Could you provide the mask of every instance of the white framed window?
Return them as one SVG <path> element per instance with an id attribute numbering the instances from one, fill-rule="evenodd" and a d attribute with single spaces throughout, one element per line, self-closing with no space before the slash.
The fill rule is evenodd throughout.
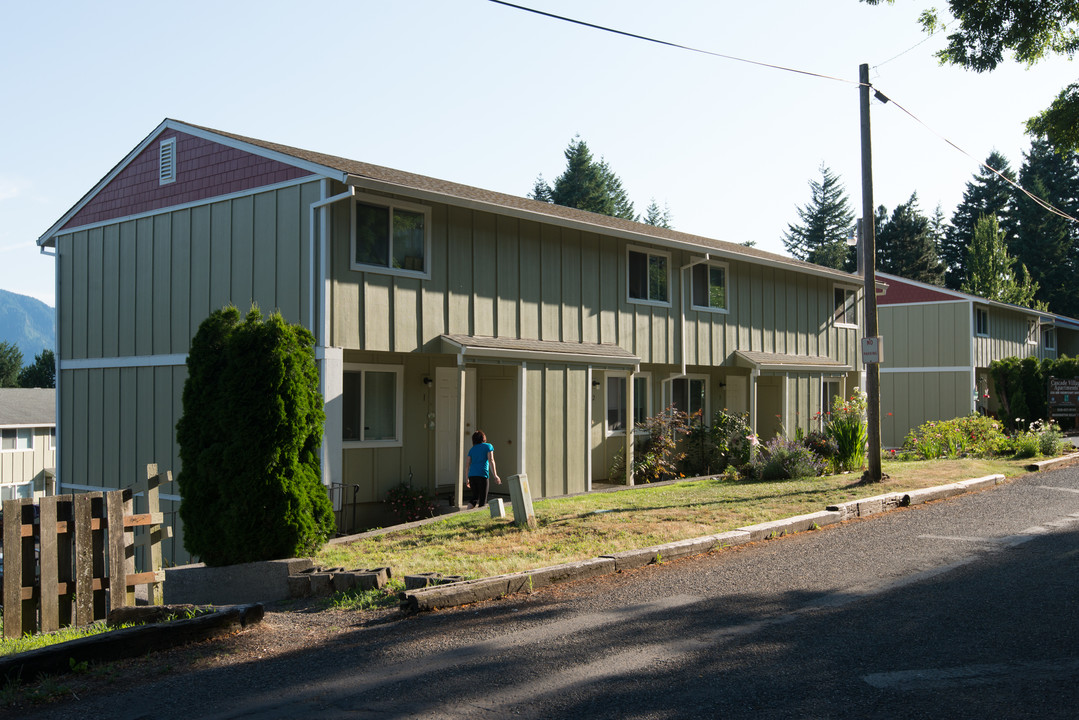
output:
<path id="1" fill-rule="evenodd" d="M 1027 335 L 1026 340 L 1027 344 L 1038 345 L 1039 337 L 1039 321 L 1034 318 L 1027 318 Z"/>
<path id="2" fill-rule="evenodd" d="M 856 302 L 857 290 L 850 287 L 834 286 L 834 318 L 836 326 L 851 327 L 857 327 L 857 311 Z"/>
<path id="3" fill-rule="evenodd" d="M 161 141 L 159 147 L 159 184 L 162 185 L 174 182 L 177 177 L 176 137 L 172 137 Z"/>
<path id="4" fill-rule="evenodd" d="M 627 291 L 629 302 L 665 305 L 670 305 L 670 258 L 668 253 L 644 248 L 628 247 L 627 252 Z"/>
<path id="5" fill-rule="evenodd" d="M 704 375 L 688 375 L 668 380 L 664 384 L 665 406 L 671 406 L 692 416 L 699 411 L 703 422 L 710 423 L 709 408 L 708 377 Z"/>
<path id="6" fill-rule="evenodd" d="M 425 278 L 429 277 L 431 218 L 430 207 L 372 195 L 357 194 L 352 206 L 351 265 L 353 270 L 371 271 Z"/>
<path id="7" fill-rule="evenodd" d="M 728 309 L 727 264 L 709 262 L 696 264 L 691 268 L 692 288 L 692 305 L 694 309 L 726 313 Z"/>
<path id="8" fill-rule="evenodd" d="M 33 481 L 16 484 L 4 484 L 0 485 L 0 500 L 28 499 L 33 497 Z"/>
<path id="9" fill-rule="evenodd" d="M 342 425 L 343 432 L 342 437 L 344 447 L 396 447 L 402 445 L 403 411 L 403 366 L 345 364 L 343 370 L 342 399 L 343 420 Z"/>
<path id="10" fill-rule="evenodd" d="M 627 403 L 626 392 L 626 377 L 619 375 L 609 375 L 606 381 L 606 435 L 624 435 L 626 424 L 626 407 Z M 650 375 L 639 373 L 634 375 L 633 421 L 634 425 L 641 423 L 651 414 L 650 401 Z M 635 427 L 634 432 L 640 434 L 645 432 Z"/>
<path id="11" fill-rule="evenodd" d="M 5 428 L 0 431 L 0 451 L 26 451 L 33 450 L 34 446 L 34 439 L 33 428 Z"/>
<path id="12" fill-rule="evenodd" d="M 1056 350 L 1056 337 L 1055 328 L 1050 327 L 1045 329 L 1043 332 L 1043 342 L 1045 350 Z"/>
<path id="13" fill-rule="evenodd" d="M 987 308 L 974 306 L 975 334 L 981 337 L 989 337 L 989 314 Z"/>
<path id="14" fill-rule="evenodd" d="M 835 378 L 825 378 L 822 383 L 821 410 L 821 424 L 822 430 L 826 420 L 825 415 L 832 411 L 835 397 L 843 397 L 843 387 L 842 380 Z"/>

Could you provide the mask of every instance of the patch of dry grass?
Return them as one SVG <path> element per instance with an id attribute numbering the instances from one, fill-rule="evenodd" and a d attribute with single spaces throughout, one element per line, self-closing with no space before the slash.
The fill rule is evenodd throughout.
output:
<path id="1" fill-rule="evenodd" d="M 725 531 L 748 525 L 824 510 L 825 506 L 884 493 L 928 487 L 998 473 L 1013 476 L 1023 473 L 1024 461 L 963 459 L 917 462 L 884 462 L 884 472 L 891 477 L 878 485 L 861 485 L 859 476 L 850 474 L 781 482 L 742 482 L 717 478 L 536 501 L 534 505 L 539 528 L 531 531 L 514 526 L 511 519 L 494 520 L 485 512 L 462 513 L 412 529 L 391 532 L 347 543 L 326 546 L 315 560 L 321 565 L 354 568 L 391 567 L 396 576 L 428 571 L 474 578 L 527 570 L 595 557 L 602 554 L 638 548 Z"/>

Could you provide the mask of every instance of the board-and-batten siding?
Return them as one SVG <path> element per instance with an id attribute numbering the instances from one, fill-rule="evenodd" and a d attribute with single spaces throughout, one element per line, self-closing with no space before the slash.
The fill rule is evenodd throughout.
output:
<path id="1" fill-rule="evenodd" d="M 307 206 L 320 197 L 318 184 L 309 183 L 70 233 L 57 238 L 60 272 L 59 303 L 62 359 L 91 359 L 185 353 L 200 323 L 211 312 L 232 302 L 244 313 L 254 301 L 266 312 L 279 310 L 288 322 L 308 322 L 310 287 Z"/>
<path id="2" fill-rule="evenodd" d="M 432 205 L 430 278 L 419 279 L 351 269 L 350 210 L 348 202 L 334 207 L 332 345 L 371 351 L 406 352 L 429 350 L 441 334 L 454 334 L 616 344 L 636 354 L 644 364 L 681 364 L 681 321 L 679 296 L 690 273 L 678 270 L 701 254 L 672 251 L 670 259 L 670 306 L 628 302 L 627 295 L 626 249 L 634 242 L 457 207 Z M 723 364 L 735 349 L 780 353 L 826 355 L 857 368 L 857 332 L 832 323 L 834 283 L 831 279 L 735 261 L 728 262 L 729 314 L 691 310 L 688 286 L 685 290 L 687 364 L 708 367 Z"/>
<path id="3" fill-rule="evenodd" d="M 1027 343 L 1028 321 L 1031 317 L 1020 312 L 1015 312 L 996 307 L 989 307 L 989 337 L 974 336 L 974 346 L 975 366 L 980 367 L 988 367 L 991 362 L 1008 357 L 1035 357 L 1040 359 L 1047 356 L 1039 333 L 1038 344 Z"/>
<path id="4" fill-rule="evenodd" d="M 935 367 L 966 367 L 970 365 L 970 354 L 972 330 L 970 304 L 965 303 L 943 303 L 903 306 L 880 306 L 878 315 L 881 335 L 884 339 L 885 362 L 883 368 Z"/>
<path id="5" fill-rule="evenodd" d="M 55 468 L 55 450 L 50 448 L 50 427 L 33 427 L 33 448 L 28 450 L 10 450 L 0 451 L 0 484 L 19 484 L 34 480 L 34 493 L 41 494 L 45 489 L 42 483 L 45 468 Z"/>
<path id="6" fill-rule="evenodd" d="M 930 420 L 944 420 L 969 415 L 972 410 L 972 396 L 973 388 L 970 371 L 911 372 L 881 373 L 881 416 L 882 444 L 886 447 L 901 447 L 907 432 Z"/>
<path id="7" fill-rule="evenodd" d="M 310 293 L 309 205 L 321 197 L 318 183 L 307 183 L 69 233 L 58 237 L 60 360 L 97 360 L 102 368 L 61 370 L 59 379 L 62 483 L 109 488 L 124 487 L 145 476 L 145 464 L 155 462 L 176 475 L 180 468 L 174 428 L 182 412 L 181 395 L 186 372 L 185 366 L 109 367 L 113 359 L 133 356 L 184 355 L 199 325 L 211 312 L 231 303 L 245 313 L 253 301 L 266 313 L 279 309 L 287 321 L 307 323 Z M 178 518 L 166 552 L 173 561 L 186 557 Z M 175 513 L 179 503 L 164 503 L 163 512 Z"/>

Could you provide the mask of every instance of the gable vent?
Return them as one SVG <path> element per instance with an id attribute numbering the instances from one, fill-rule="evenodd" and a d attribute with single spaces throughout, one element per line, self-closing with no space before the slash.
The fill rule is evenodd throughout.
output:
<path id="1" fill-rule="evenodd" d="M 170 183 L 176 180 L 176 138 L 174 137 L 162 141 L 160 144 L 159 159 L 159 184 L 165 184 Z"/>

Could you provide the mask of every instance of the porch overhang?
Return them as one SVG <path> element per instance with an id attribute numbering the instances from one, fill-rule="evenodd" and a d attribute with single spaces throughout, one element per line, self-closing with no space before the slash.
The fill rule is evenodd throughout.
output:
<path id="1" fill-rule="evenodd" d="M 740 367 L 745 367 L 759 371 L 793 371 L 826 373 L 831 372 L 850 372 L 853 368 L 849 365 L 843 363 L 826 356 L 785 354 L 745 351 L 734 351 L 733 356 L 733 364 Z"/>
<path id="2" fill-rule="evenodd" d="M 458 355 L 464 362 L 471 359 L 493 361 L 538 361 L 583 364 L 592 367 L 607 367 L 625 370 L 631 368 L 635 371 L 640 367 L 640 358 L 614 344 L 580 343 L 462 335 L 442 335 L 441 339 L 444 352 Z"/>

